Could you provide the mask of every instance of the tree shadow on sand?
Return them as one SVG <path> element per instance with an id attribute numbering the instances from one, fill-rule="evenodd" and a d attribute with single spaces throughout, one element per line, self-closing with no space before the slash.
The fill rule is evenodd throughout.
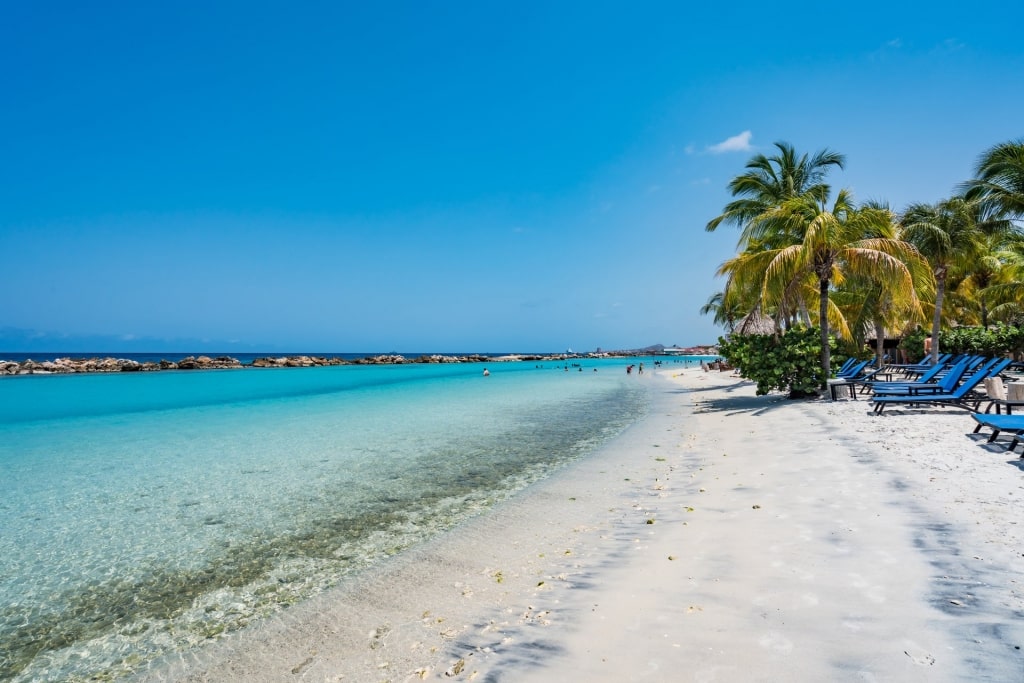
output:
<path id="1" fill-rule="evenodd" d="M 731 385 L 712 385 L 702 387 L 679 389 L 672 393 L 699 394 L 706 392 L 725 392 L 729 394 L 742 390 L 742 395 L 728 395 L 724 397 L 706 398 L 697 398 L 692 406 L 695 413 L 723 412 L 729 414 L 736 414 L 747 413 L 755 416 L 764 414 L 792 400 L 785 395 L 777 393 L 760 396 L 750 396 L 749 389 L 754 385 L 751 381 L 744 379 L 739 379 Z"/>

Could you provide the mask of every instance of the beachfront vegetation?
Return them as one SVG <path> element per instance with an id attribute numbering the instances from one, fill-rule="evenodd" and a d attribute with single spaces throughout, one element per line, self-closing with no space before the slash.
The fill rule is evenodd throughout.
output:
<path id="1" fill-rule="evenodd" d="M 1024 352 L 1024 327 L 1021 327 L 999 323 L 986 328 L 980 327 L 963 327 L 951 328 L 943 330 L 940 336 L 940 340 L 946 352 L 978 354 L 989 356 L 996 356 L 1008 354 L 1018 356 Z"/>
<path id="2" fill-rule="evenodd" d="M 1024 324 L 1024 149 L 1024 139 L 996 145 L 981 155 L 974 170 L 975 178 L 961 184 L 953 196 L 935 203 L 913 203 L 898 214 L 880 202 L 856 203 L 848 190 L 839 190 L 834 199 L 826 178 L 831 170 L 844 168 L 845 156 L 826 149 L 811 155 L 799 155 L 789 143 L 777 142 L 774 156 L 755 155 L 728 187 L 734 198 L 705 228 L 711 232 L 725 222 L 741 230 L 737 255 L 720 266 L 718 274 L 725 277 L 725 288 L 711 297 L 702 309 L 732 334 L 736 322 L 749 314 L 771 317 L 777 338 L 798 325 L 804 330 L 813 326 L 818 330 L 819 385 L 822 389 L 831 373 L 832 338 L 850 355 L 863 355 L 867 338 L 874 338 L 879 359 L 885 337 L 908 338 L 927 327 L 933 335 L 932 355 L 969 346 L 1022 353 L 1024 345 L 1015 342 Z M 737 342 L 742 329 L 722 340 L 724 347 L 745 355 L 744 361 L 729 360 L 753 380 L 751 353 L 764 353 L 763 363 L 773 362 L 771 343 Z M 977 325 L 980 331 L 972 338 L 963 329 Z M 1005 324 L 999 331 L 987 330 L 994 323 Z"/>
<path id="3" fill-rule="evenodd" d="M 797 325 L 778 335 L 734 335 L 720 341 L 719 352 L 742 376 L 756 382 L 756 395 L 764 395 L 774 390 L 788 392 L 791 399 L 814 395 L 822 382 L 827 380 L 818 361 L 821 350 L 821 336 L 818 330 Z"/>
<path id="4" fill-rule="evenodd" d="M 986 217 L 984 204 L 980 201 L 956 196 L 933 204 L 913 204 L 905 210 L 902 220 L 905 230 L 905 238 L 923 254 L 931 265 L 935 284 L 935 291 L 931 331 L 934 342 L 932 348 L 932 362 L 936 361 L 940 352 L 943 306 L 950 277 L 964 278 L 970 274 L 975 263 L 981 260 L 989 236 L 998 240 L 1001 233 L 1009 229 L 1009 222 L 998 218 Z"/>

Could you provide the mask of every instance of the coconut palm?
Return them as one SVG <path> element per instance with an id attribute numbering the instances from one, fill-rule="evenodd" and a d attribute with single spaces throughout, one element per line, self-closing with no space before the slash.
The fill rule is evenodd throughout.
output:
<path id="1" fill-rule="evenodd" d="M 939 352 L 939 333 L 941 326 L 943 303 L 949 278 L 954 269 L 966 271 L 981 253 L 984 233 L 977 220 L 978 212 L 977 203 L 959 195 L 933 204 L 918 203 L 910 205 L 905 211 L 901 220 L 906 237 L 928 261 L 932 268 L 936 286 L 931 335 L 933 340 L 931 352 L 932 362 L 937 362 Z"/>
<path id="2" fill-rule="evenodd" d="M 905 261 L 913 282 L 913 291 L 909 293 L 889 288 L 884 280 L 869 274 L 867 278 L 877 292 L 868 293 L 865 310 L 874 328 L 878 366 L 883 364 L 885 334 L 888 329 L 898 336 L 911 326 L 917 328 L 924 319 L 926 303 L 934 298 L 934 278 L 928 263 L 918 252 L 914 257 Z M 897 214 L 885 202 L 869 201 L 864 206 L 884 213 L 890 222 L 893 238 L 905 242 L 905 235 Z"/>
<path id="3" fill-rule="evenodd" d="M 963 300 L 962 307 L 976 311 L 977 322 L 983 327 L 988 327 L 993 309 L 1014 299 L 1014 290 L 1019 288 L 1019 281 L 1021 250 L 1024 246 L 1019 235 L 983 234 L 980 238 L 979 251 L 976 258 L 968 265 L 953 293 Z"/>
<path id="4" fill-rule="evenodd" d="M 775 233 L 766 231 L 762 237 L 750 238 L 743 253 L 723 263 L 716 274 L 727 278 L 725 290 L 730 299 L 737 302 L 736 306 L 745 313 L 756 311 L 759 316 L 766 316 L 772 319 L 777 330 L 791 327 L 798 319 L 808 326 L 812 324 L 807 307 L 807 300 L 817 295 L 813 288 L 808 289 L 806 279 L 798 277 L 786 285 L 779 295 L 768 301 L 762 297 L 763 283 L 756 269 L 763 267 L 764 254 L 794 243 L 794 238 L 782 231 Z"/>
<path id="5" fill-rule="evenodd" d="M 764 212 L 744 229 L 754 241 L 770 236 L 779 246 L 745 254 L 724 263 L 722 269 L 743 280 L 754 279 L 761 282 L 761 300 L 767 303 L 779 302 L 799 283 L 802 287 L 812 281 L 818 296 L 817 317 L 822 339 L 821 367 L 824 378 L 831 375 L 829 342 L 830 324 L 844 337 L 851 338 L 849 326 L 839 309 L 830 300 L 830 287 L 842 285 L 850 274 L 874 277 L 898 297 L 916 301 L 911 264 L 920 263 L 920 256 L 912 245 L 897 238 L 891 212 L 873 206 L 857 207 L 850 192 L 843 189 L 829 208 L 826 194 L 811 192 L 792 198 Z"/>
<path id="6" fill-rule="evenodd" d="M 1019 321 L 1024 317 L 1024 235 L 1014 230 L 1005 235 L 988 237 L 985 242 L 991 246 L 971 268 L 960 288 L 960 293 L 976 302 L 980 312 L 981 324 L 987 326 L 992 319 L 1004 322 Z"/>
<path id="7" fill-rule="evenodd" d="M 699 310 L 701 315 L 714 314 L 714 323 L 723 326 L 728 333 L 732 332 L 738 319 L 744 315 L 738 306 L 739 302 L 736 296 L 732 296 L 727 286 L 726 291 L 714 293 Z"/>
<path id="8" fill-rule="evenodd" d="M 825 149 L 809 157 L 805 154 L 799 157 L 791 143 L 775 142 L 778 153 L 769 157 L 762 154 L 755 155 L 746 165 L 746 172 L 734 178 L 727 187 L 731 195 L 738 198 L 726 205 L 724 212 L 706 225 L 706 231 L 714 231 L 721 223 L 731 223 L 743 228 L 771 208 L 776 208 L 789 199 L 809 193 L 818 198 L 828 197 L 830 189 L 823 181 L 832 166 L 844 168 L 845 155 Z"/>
<path id="9" fill-rule="evenodd" d="M 762 233 L 759 238 L 752 235 L 752 225 L 766 212 L 799 195 L 808 194 L 822 198 L 827 197 L 830 190 L 824 179 L 833 165 L 842 168 L 845 162 L 844 155 L 825 149 L 811 156 L 798 154 L 791 144 L 784 142 L 775 142 L 777 153 L 771 156 L 757 154 L 746 163 L 746 172 L 736 177 L 729 183 L 728 188 L 735 200 L 726 205 L 724 212 L 706 225 L 706 231 L 714 231 L 721 223 L 732 223 L 743 230 L 739 241 L 741 251 L 751 254 L 766 249 L 777 248 L 792 241 L 787 236 Z M 735 298 L 743 302 L 747 312 L 757 310 L 772 317 L 778 329 L 799 318 L 810 324 L 805 288 L 794 282 L 785 295 L 769 307 L 761 300 L 759 286 L 751 290 L 749 281 L 735 280 L 730 277 L 725 290 L 735 292 Z M 724 264 L 719 274 L 728 274 L 728 265 Z"/>
<path id="10" fill-rule="evenodd" d="M 934 296 L 934 280 L 927 262 L 919 256 L 906 262 L 913 281 L 914 291 L 909 293 L 890 288 L 886 282 L 872 271 L 852 273 L 844 282 L 843 287 L 832 290 L 831 297 L 849 324 L 854 349 L 863 348 L 870 334 L 874 336 L 876 360 L 879 368 L 884 361 L 884 342 L 887 336 L 887 332 L 897 336 L 910 325 L 916 325 L 924 316 L 923 305 Z M 864 206 L 882 212 L 889 217 L 894 239 L 902 239 L 901 231 L 895 215 L 885 203 L 867 202 Z"/>
<path id="11" fill-rule="evenodd" d="M 1015 219 L 1024 218 L 1024 138 L 995 145 L 983 153 L 976 164 L 975 173 L 976 178 L 962 185 L 968 199 L 979 199 L 1008 218 Z"/>

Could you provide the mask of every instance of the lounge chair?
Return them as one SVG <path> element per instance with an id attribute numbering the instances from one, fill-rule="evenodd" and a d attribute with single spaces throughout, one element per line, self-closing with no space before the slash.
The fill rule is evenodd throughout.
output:
<path id="1" fill-rule="evenodd" d="M 954 372 L 958 368 L 964 368 L 955 378 L 957 383 L 967 369 L 967 364 L 957 364 L 939 379 L 939 374 L 947 369 L 943 366 L 934 366 L 916 382 L 901 381 L 891 382 L 885 382 L 874 380 L 858 380 L 857 384 L 861 385 L 863 392 L 877 390 L 883 393 L 909 393 L 909 389 L 923 386 L 936 387 L 940 386 L 940 382 Z M 943 393 L 953 390 L 955 383 L 944 389 Z"/>
<path id="2" fill-rule="evenodd" d="M 841 369 L 835 378 L 826 380 L 833 400 L 837 400 L 837 392 L 839 388 L 845 388 L 852 399 L 856 400 L 857 387 L 858 383 L 869 381 L 876 373 L 880 372 L 882 368 L 871 368 L 869 360 L 856 362 L 852 365 L 844 364 L 845 371 Z"/>
<path id="3" fill-rule="evenodd" d="M 920 381 L 908 382 L 872 383 L 871 388 L 875 395 L 905 395 L 927 393 L 950 393 L 954 391 L 960 380 L 967 371 L 968 365 L 967 360 L 962 360 L 951 368 L 939 379 L 935 381 L 926 381 L 925 376 L 930 380 L 944 369 L 940 367 L 934 368 L 934 372 L 926 373 Z"/>
<path id="4" fill-rule="evenodd" d="M 917 363 L 907 364 L 892 364 L 888 366 L 892 371 L 899 372 L 906 374 L 920 374 L 926 371 L 935 365 L 948 365 L 950 361 L 954 361 L 951 354 L 943 354 L 938 357 L 938 362 L 933 364 L 931 361 L 930 356 Z"/>
<path id="5" fill-rule="evenodd" d="M 952 366 L 962 361 L 967 361 L 967 373 L 972 372 L 980 365 L 986 361 L 986 356 L 976 355 L 960 354 L 949 358 L 945 364 L 947 368 Z M 924 373 L 920 371 L 908 372 L 908 377 L 909 381 L 921 381 L 921 377 Z"/>
<path id="6" fill-rule="evenodd" d="M 865 360 L 863 361 L 858 361 L 848 367 L 844 366 L 845 370 L 841 369 L 837 374 L 836 378 L 838 379 L 851 380 L 859 376 L 864 369 L 866 367 L 870 364 L 871 360 Z"/>
<path id="7" fill-rule="evenodd" d="M 1017 444 L 1021 442 L 1021 437 L 1024 432 L 1024 415 L 985 414 L 975 413 L 972 416 L 978 423 L 973 433 L 978 433 L 982 427 L 988 427 L 993 430 L 987 441 L 993 443 L 1002 431 L 1013 432 L 1014 436 L 1006 450 L 1013 451 Z"/>
<path id="8" fill-rule="evenodd" d="M 847 371 L 854 363 L 858 362 L 856 357 L 851 356 L 845 361 L 841 368 L 837 371 L 837 375 L 841 375 Z"/>
<path id="9" fill-rule="evenodd" d="M 1006 368 L 1012 361 L 1008 359 L 997 360 L 994 365 L 987 364 L 973 373 L 953 391 L 949 393 L 905 395 L 899 396 L 874 396 L 872 400 L 875 414 L 881 414 L 887 405 L 898 404 L 921 405 L 941 405 L 957 407 L 977 412 L 980 404 L 987 397 L 972 395 L 974 389 L 983 379 L 991 374 L 997 374 Z"/>

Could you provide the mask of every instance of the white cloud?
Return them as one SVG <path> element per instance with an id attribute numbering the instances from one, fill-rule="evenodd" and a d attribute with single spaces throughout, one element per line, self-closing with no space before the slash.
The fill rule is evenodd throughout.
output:
<path id="1" fill-rule="evenodd" d="M 712 145 L 707 148 L 709 152 L 717 154 L 731 152 L 743 152 L 752 150 L 750 143 L 752 136 L 752 131 L 746 130 L 719 143 Z"/>
<path id="2" fill-rule="evenodd" d="M 954 38 L 947 38 L 938 46 L 937 51 L 944 52 L 952 52 L 961 50 L 965 48 L 966 44 L 959 40 Z"/>

